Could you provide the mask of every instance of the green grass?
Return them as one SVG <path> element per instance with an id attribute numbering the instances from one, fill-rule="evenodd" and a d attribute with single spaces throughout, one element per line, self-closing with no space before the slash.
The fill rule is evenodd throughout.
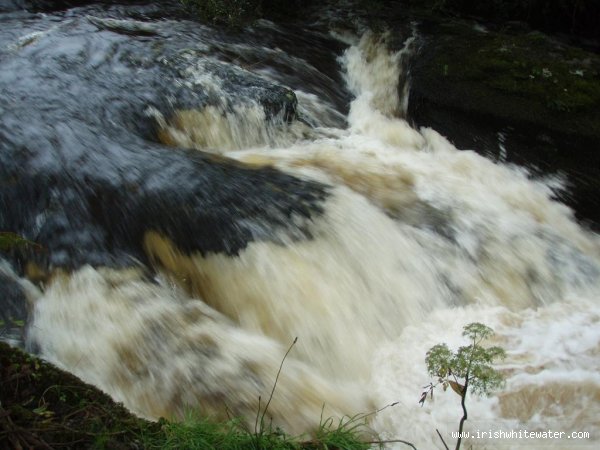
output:
<path id="1" fill-rule="evenodd" d="M 368 429 L 365 415 L 361 415 L 351 418 L 346 417 L 336 422 L 331 418 L 323 420 L 313 439 L 309 439 L 305 436 L 289 436 L 279 429 L 273 429 L 269 426 L 257 431 L 247 429 L 243 422 L 237 418 L 224 422 L 214 422 L 190 410 L 183 421 L 179 422 L 162 421 L 162 426 L 159 433 L 150 434 L 142 437 L 145 448 L 168 449 L 210 449 L 221 450 L 256 449 L 292 450 L 301 449 L 328 450 L 338 449 L 353 450 L 366 450 L 372 447 L 372 443 L 365 440 L 366 433 Z"/>
<path id="2" fill-rule="evenodd" d="M 364 422 L 359 420 L 355 423 L 353 419 L 347 418 L 336 423 L 331 418 L 323 422 L 317 431 L 314 439 L 309 439 L 304 436 L 290 436 L 278 429 L 267 428 L 256 432 L 247 429 L 241 420 L 234 419 L 224 422 L 215 422 L 196 413 L 190 412 L 184 420 L 180 422 L 161 421 L 162 425 L 159 433 L 147 434 L 141 438 L 145 448 L 152 449 L 213 449 L 217 450 L 266 449 L 282 450 L 317 449 L 327 450 L 332 449 L 363 450 L 370 448 L 371 444 L 361 439 Z"/>
<path id="3" fill-rule="evenodd" d="M 371 448 L 371 444 L 358 438 L 368 429 L 366 419 L 366 415 L 361 414 L 350 418 L 342 418 L 336 424 L 333 418 L 329 418 L 325 420 L 321 419 L 321 424 L 316 434 L 316 442 L 319 444 L 317 448 L 330 449 L 364 450 Z"/>
<path id="4" fill-rule="evenodd" d="M 283 433 L 271 432 L 253 433 L 246 429 L 241 420 L 234 419 L 224 422 L 216 422 L 202 416 L 196 412 L 189 411 L 182 422 L 161 421 L 161 428 L 159 432 L 143 435 L 142 440 L 146 449 L 203 449 L 221 449 L 225 450 L 248 449 L 295 449 L 300 448 L 299 443 L 293 441 Z"/>

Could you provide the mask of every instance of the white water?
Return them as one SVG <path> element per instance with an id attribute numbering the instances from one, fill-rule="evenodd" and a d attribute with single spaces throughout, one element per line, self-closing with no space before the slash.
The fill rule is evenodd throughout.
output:
<path id="1" fill-rule="evenodd" d="M 506 387 L 490 398 L 470 398 L 466 431 L 526 430 L 588 431 L 593 438 L 578 440 L 469 440 L 475 448 L 596 448 L 600 439 L 600 238 L 576 225 L 571 210 L 551 199 L 559 184 L 552 180 L 530 180 L 525 170 L 494 163 L 470 151 L 459 151 L 432 129 L 414 130 L 401 118 L 403 101 L 396 93 L 401 60 L 408 51 L 388 52 L 384 38 L 368 34 L 350 46 L 341 63 L 354 96 L 346 129 L 309 129 L 300 124 L 273 139 L 264 127 L 249 138 L 247 131 L 255 126 L 210 112 L 199 112 L 203 119 L 165 124 L 166 142 L 216 151 L 254 165 L 272 165 L 294 174 L 322 181 L 334 186 L 323 215 L 312 223 L 313 240 L 276 244 L 256 241 L 234 258 L 221 255 L 183 256 L 166 238 L 149 232 L 144 247 L 164 272 L 157 284 L 145 280 L 139 271 L 117 272 L 85 268 L 69 276 L 57 274 L 37 303 L 29 337 L 39 345 L 44 356 L 105 389 L 136 412 L 151 417 L 181 414 L 185 405 L 198 406 L 208 412 L 223 415 L 223 403 L 253 423 L 259 395 L 267 398 L 283 354 L 296 335 L 299 339 L 286 363 L 270 411 L 276 422 L 294 431 L 309 429 L 319 421 L 321 403 L 326 402 L 330 414 L 353 414 L 399 401 L 399 405 L 376 414 L 370 425 L 385 439 L 399 438 L 413 442 L 418 448 L 442 448 L 434 429 L 438 428 L 449 443 L 462 413 L 455 393 L 439 393 L 421 409 L 418 404 L 421 388 L 429 382 L 423 356 L 432 345 L 442 342 L 458 347 L 463 325 L 478 320 L 497 330 L 495 343 L 507 349 L 508 357 L 500 366 L 507 379 Z M 319 99 L 299 94 L 299 100 L 310 99 L 305 111 L 318 124 Z M 198 140 L 208 134 L 212 141 Z"/>

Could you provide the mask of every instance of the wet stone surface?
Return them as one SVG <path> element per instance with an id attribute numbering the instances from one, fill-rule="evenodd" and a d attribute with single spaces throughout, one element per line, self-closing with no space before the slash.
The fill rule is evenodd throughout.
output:
<path id="1" fill-rule="evenodd" d="M 154 230 L 165 234 L 187 251 L 236 253 L 254 239 L 272 239 L 279 232 L 297 239 L 310 236 L 302 221 L 319 213 L 327 191 L 322 185 L 297 179 L 272 169 L 252 169 L 194 151 L 167 148 L 156 143 L 156 121 L 147 111 L 151 108 L 167 116 L 180 107 L 199 109 L 218 100 L 224 108 L 251 101 L 264 105 L 267 116 L 281 116 L 290 121 L 296 112 L 293 91 L 218 61 L 202 66 L 211 77 L 220 79 L 222 97 L 216 99 L 206 95 L 202 83 L 185 83 L 181 76 L 192 55 L 200 56 L 213 31 L 194 22 L 146 19 L 156 11 L 151 7 L 109 7 L 102 5 L 45 15 L 31 14 L 0 16 L 0 154 L 0 228 L 21 234 L 47 248 L 40 261 L 53 267 L 77 267 L 83 264 L 104 265 L 131 265 L 131 257 L 142 258 L 141 243 L 145 231 Z M 143 25 L 129 20 L 145 18 Z"/>

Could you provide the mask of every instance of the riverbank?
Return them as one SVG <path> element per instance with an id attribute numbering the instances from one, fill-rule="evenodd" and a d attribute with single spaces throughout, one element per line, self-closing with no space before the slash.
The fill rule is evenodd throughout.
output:
<path id="1" fill-rule="evenodd" d="M 94 387 L 42 360 L 0 342 L 0 376 L 2 387 L 0 402 L 0 448 L 107 448 L 128 449 L 143 448 L 161 433 L 161 424 L 144 420 L 136 417 L 121 405 L 114 402 L 110 397 Z"/>
<path id="2" fill-rule="evenodd" d="M 253 448 L 260 449 L 365 449 L 371 446 L 361 441 L 359 435 L 363 428 L 361 421 L 349 421 L 343 426 L 325 420 L 313 438 L 288 436 L 278 429 L 270 430 L 267 413 L 263 425 L 258 424 L 254 430 L 245 429 L 241 421 L 234 419 L 224 422 L 216 422 L 192 413 L 182 421 L 174 422 L 162 419 L 157 422 L 145 420 L 134 415 L 121 404 L 115 402 L 105 393 L 47 362 L 0 342 L 0 446 L 4 448 L 31 448 L 48 449 L 67 448 L 126 449 L 208 449 Z"/>

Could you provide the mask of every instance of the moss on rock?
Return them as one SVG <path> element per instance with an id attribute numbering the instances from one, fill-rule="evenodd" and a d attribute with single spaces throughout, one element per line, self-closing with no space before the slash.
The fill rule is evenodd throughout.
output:
<path id="1" fill-rule="evenodd" d="M 474 27 L 469 23 L 457 20 L 443 22 L 438 26 L 434 36 L 426 42 L 422 57 L 417 60 L 413 73 L 415 95 L 422 100 L 468 112 L 487 115 L 512 122 L 516 121 L 530 123 L 549 128 L 568 134 L 574 134 L 600 139 L 600 56 L 559 42 L 541 33 L 522 30 L 490 31 Z"/>

